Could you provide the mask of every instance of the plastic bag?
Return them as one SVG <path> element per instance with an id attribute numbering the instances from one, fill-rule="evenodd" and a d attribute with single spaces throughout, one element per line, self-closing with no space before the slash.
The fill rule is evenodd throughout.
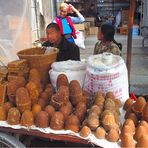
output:
<path id="1" fill-rule="evenodd" d="M 77 38 L 75 39 L 74 40 L 76 45 L 81 48 L 84 49 L 85 49 L 84 38 L 83 32 L 78 30 L 77 29 L 76 34 Z"/>
<path id="2" fill-rule="evenodd" d="M 7 65 L 10 61 L 17 60 L 18 58 L 16 54 L 19 51 L 26 48 L 30 48 L 32 39 L 31 40 L 32 35 L 31 28 L 31 21 L 30 23 L 31 17 L 31 6 L 30 6 L 28 1 L 26 0 L 16 0 L 10 1 L 0 0 L 0 23 L 1 21 L 0 28 L 0 61 L 5 65 Z"/>
<path id="3" fill-rule="evenodd" d="M 49 54 L 53 51 L 53 47 L 46 47 L 45 53 L 43 54 Z"/>

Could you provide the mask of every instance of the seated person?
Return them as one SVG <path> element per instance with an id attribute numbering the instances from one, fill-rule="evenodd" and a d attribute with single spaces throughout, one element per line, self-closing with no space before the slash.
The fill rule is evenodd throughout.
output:
<path id="1" fill-rule="evenodd" d="M 122 44 L 121 46 L 121 44 L 116 42 L 114 39 L 115 30 L 113 26 L 110 24 L 103 24 L 101 27 L 101 31 L 99 32 L 97 37 L 99 41 L 95 44 L 94 53 L 95 54 L 100 54 L 104 52 L 111 52 L 113 54 L 117 55 L 121 55 Z"/>
<path id="2" fill-rule="evenodd" d="M 47 37 L 47 41 L 42 44 L 42 46 L 47 47 L 54 47 L 59 49 L 59 53 L 58 53 L 56 61 L 60 61 L 73 60 L 80 60 L 80 54 L 79 47 L 76 45 L 70 42 L 61 34 L 59 26 L 55 23 L 50 23 L 46 28 Z"/>
<path id="3" fill-rule="evenodd" d="M 57 23 L 59 25 L 61 32 L 68 40 L 69 41 L 73 43 L 74 43 L 74 38 L 78 38 L 76 36 L 76 32 L 75 28 L 73 24 L 76 23 L 81 23 L 85 21 L 85 19 L 82 15 L 75 7 L 70 4 L 69 5 L 66 3 L 62 3 L 60 6 L 60 12 L 59 16 L 56 17 L 53 22 Z M 69 16 L 67 15 L 71 13 L 71 14 L 75 13 L 77 16 L 78 17 L 73 16 Z"/>

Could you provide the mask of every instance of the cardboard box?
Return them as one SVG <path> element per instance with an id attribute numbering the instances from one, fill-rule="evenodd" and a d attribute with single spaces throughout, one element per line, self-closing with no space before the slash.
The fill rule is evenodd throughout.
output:
<path id="1" fill-rule="evenodd" d="M 123 26 L 121 27 L 120 28 L 120 34 L 123 35 L 128 35 L 128 27 L 127 26 Z"/>
<path id="2" fill-rule="evenodd" d="M 85 26 L 83 22 L 82 24 L 74 24 L 75 29 L 78 30 L 83 30 L 81 31 L 85 30 Z"/>
<path id="3" fill-rule="evenodd" d="M 97 35 L 99 30 L 99 28 L 97 27 L 90 27 L 89 30 L 89 35 Z"/>
<path id="4" fill-rule="evenodd" d="M 121 21 L 122 25 L 127 25 L 128 24 L 128 20 L 129 10 L 122 10 L 121 13 Z"/>
<path id="5" fill-rule="evenodd" d="M 95 26 L 95 18 L 93 17 L 87 17 L 86 16 L 85 21 L 90 23 L 90 26 L 93 26 L 91 27 Z"/>

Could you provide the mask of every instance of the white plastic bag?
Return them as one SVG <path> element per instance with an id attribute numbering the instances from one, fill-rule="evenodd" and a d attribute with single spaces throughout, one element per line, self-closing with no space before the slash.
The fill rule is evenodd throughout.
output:
<path id="1" fill-rule="evenodd" d="M 53 47 L 46 47 L 45 53 L 43 54 L 49 54 L 53 51 Z"/>
<path id="2" fill-rule="evenodd" d="M 76 45 L 81 48 L 84 49 L 85 49 L 84 39 L 85 39 L 82 31 L 77 30 L 76 33 L 77 38 L 75 39 L 74 40 Z"/>

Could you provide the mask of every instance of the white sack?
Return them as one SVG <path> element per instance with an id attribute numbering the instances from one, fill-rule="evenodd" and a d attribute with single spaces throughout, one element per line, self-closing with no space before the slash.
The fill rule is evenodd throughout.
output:
<path id="1" fill-rule="evenodd" d="M 93 94 L 98 91 L 103 93 L 104 95 L 108 92 L 111 91 L 114 93 L 115 97 L 119 99 L 123 102 L 129 97 L 128 84 L 127 69 L 123 59 L 119 56 L 110 54 L 112 55 L 112 59 L 111 61 L 109 56 L 108 61 L 105 59 L 103 54 L 98 54 L 100 55 L 93 55 L 88 58 L 88 63 L 86 71 L 86 75 L 84 85 L 84 90 L 88 91 L 89 93 Z"/>
<path id="2" fill-rule="evenodd" d="M 68 60 L 69 61 L 55 62 L 51 65 L 51 70 L 49 71 L 50 79 L 52 84 L 56 89 L 56 84 L 57 78 L 59 74 L 65 74 L 67 77 L 69 82 L 73 80 L 77 80 L 80 84 L 82 88 L 84 82 L 86 71 L 86 63 L 80 61 L 76 61 Z"/>

